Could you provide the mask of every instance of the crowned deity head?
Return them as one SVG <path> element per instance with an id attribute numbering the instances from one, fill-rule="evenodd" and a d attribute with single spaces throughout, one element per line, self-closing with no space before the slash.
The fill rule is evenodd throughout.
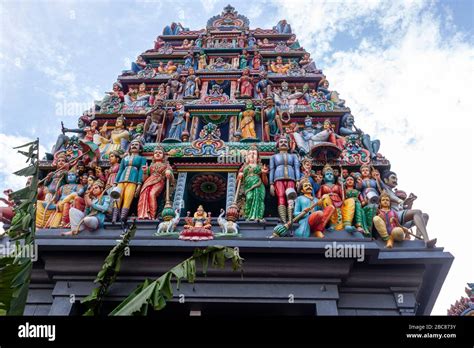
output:
<path id="1" fill-rule="evenodd" d="M 284 80 L 281 84 L 281 87 L 282 91 L 287 91 L 289 87 L 287 82 L 285 81 Z"/>
<path id="2" fill-rule="evenodd" d="M 156 162 L 163 162 L 165 158 L 165 152 L 163 147 L 161 146 L 156 146 L 153 153 L 153 161 Z"/>
<path id="3" fill-rule="evenodd" d="M 92 194 L 96 197 L 99 197 L 103 191 L 105 186 L 104 182 L 101 180 L 99 179 L 93 182 L 95 183 L 92 184 L 92 188 L 91 190 Z"/>
<path id="4" fill-rule="evenodd" d="M 77 175 L 76 170 L 77 169 L 73 168 L 68 172 L 67 177 L 67 183 L 69 184 L 73 184 L 77 183 Z"/>
<path id="5" fill-rule="evenodd" d="M 126 120 L 124 116 L 122 115 L 118 117 L 117 118 L 115 124 L 115 128 L 118 129 L 124 129 L 126 125 Z"/>
<path id="6" fill-rule="evenodd" d="M 309 115 L 305 117 L 304 123 L 306 128 L 312 128 L 313 126 L 312 118 Z"/>
<path id="7" fill-rule="evenodd" d="M 361 177 L 364 179 L 366 179 L 370 178 L 371 173 L 370 167 L 367 165 L 362 165 L 360 168 Z"/>
<path id="8" fill-rule="evenodd" d="M 259 160 L 259 155 L 257 146 L 255 144 L 251 146 L 246 155 L 246 163 L 249 164 L 257 164 Z"/>
<path id="9" fill-rule="evenodd" d="M 330 165 L 326 164 L 323 169 L 322 171 L 324 178 L 324 182 L 327 183 L 334 183 L 335 181 L 334 171 L 332 167 Z"/>

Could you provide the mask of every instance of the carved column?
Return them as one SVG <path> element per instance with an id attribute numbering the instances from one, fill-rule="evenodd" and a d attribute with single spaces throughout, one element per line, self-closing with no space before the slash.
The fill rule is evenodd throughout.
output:
<path id="1" fill-rule="evenodd" d="M 236 126 L 237 116 L 234 115 L 229 117 L 229 141 L 235 141 L 234 137 L 235 129 L 236 131 Z"/>
<path id="2" fill-rule="evenodd" d="M 187 172 L 182 172 L 178 174 L 178 177 L 175 190 L 173 204 L 173 209 L 180 209 L 183 201 L 186 184 L 187 174 Z"/>
<path id="3" fill-rule="evenodd" d="M 228 173 L 227 182 L 227 186 L 226 205 L 226 211 L 228 210 L 229 206 L 233 203 L 235 195 L 236 185 L 237 173 Z"/>

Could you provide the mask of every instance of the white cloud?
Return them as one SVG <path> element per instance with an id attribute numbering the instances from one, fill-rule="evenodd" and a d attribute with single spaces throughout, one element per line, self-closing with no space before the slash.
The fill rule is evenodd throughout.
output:
<path id="1" fill-rule="evenodd" d="M 417 194 L 416 207 L 430 214 L 429 230 L 430 236 L 438 238 L 438 244 L 456 257 L 432 313 L 444 315 L 448 307 L 462 295 L 465 283 L 474 279 L 474 261 L 471 250 L 474 245 L 472 215 L 474 208 L 472 201 L 474 187 L 472 183 L 474 150 L 472 113 L 474 109 L 472 97 L 473 83 L 474 47 L 465 42 L 461 33 L 455 33 L 446 41 L 441 34 L 441 27 L 447 21 L 438 15 L 430 4 L 420 2 L 402 3 L 356 2 L 344 6 L 340 3 L 282 3 L 283 8 L 281 15 L 285 13 L 300 40 L 317 57 L 321 57 L 326 64 L 324 71 L 334 89 L 338 90 L 356 117 L 356 124 L 366 132 L 382 141 L 381 152 L 392 162 L 392 169 L 398 173 L 400 189 Z M 346 30 L 350 24 L 357 22 L 377 21 L 381 39 L 362 38 L 358 47 L 349 51 L 334 51 L 332 55 L 325 54 L 332 51 L 337 43 L 333 41 L 337 32 Z M 456 29 L 448 15 L 449 30 Z"/>

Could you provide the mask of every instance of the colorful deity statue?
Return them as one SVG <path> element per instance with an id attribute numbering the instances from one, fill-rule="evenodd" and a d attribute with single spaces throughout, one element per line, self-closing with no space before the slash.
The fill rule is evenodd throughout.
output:
<path id="1" fill-rule="evenodd" d="M 295 91 L 293 92 L 289 90 L 288 82 L 284 81 L 281 84 L 281 88 L 275 88 L 273 92 L 274 98 L 277 106 L 286 105 L 295 105 L 297 104 L 299 99 L 303 96 L 303 92 Z"/>
<path id="2" fill-rule="evenodd" d="M 263 68 L 262 61 L 263 63 L 263 58 L 259 51 L 258 50 L 254 52 L 254 55 L 252 59 L 252 69 L 255 70 L 261 70 L 262 66 Z"/>
<path id="3" fill-rule="evenodd" d="M 72 207 L 69 211 L 69 216 L 71 231 L 61 234 L 64 235 L 76 235 L 85 230 L 90 231 L 94 231 L 103 226 L 107 212 L 108 212 L 110 204 L 110 199 L 109 195 L 105 194 L 105 185 L 103 181 L 98 180 L 93 183 L 89 194 L 85 195 L 84 199 L 85 205 L 85 211 Z"/>
<path id="4" fill-rule="evenodd" d="M 259 118 L 258 114 L 255 112 L 253 104 L 250 99 L 246 104 L 246 110 L 245 110 L 239 114 L 239 127 L 241 134 L 241 139 L 258 139 L 255 128 L 255 120 Z"/>
<path id="5" fill-rule="evenodd" d="M 169 129 L 168 138 L 177 140 L 181 141 L 182 135 L 186 128 L 186 123 L 187 125 L 186 119 L 189 118 L 189 113 L 185 112 L 183 104 L 177 102 L 175 111 L 172 114 L 172 121 L 171 125 Z"/>
<path id="6" fill-rule="evenodd" d="M 213 239 L 213 234 L 211 230 L 211 213 L 206 213 L 202 205 L 199 205 L 197 209 L 192 218 L 190 216 L 190 212 L 188 212 L 188 216 L 185 218 L 185 222 L 184 229 L 180 234 L 179 239 L 186 240 L 192 240 L 196 241 L 201 240 L 208 240 Z"/>
<path id="7" fill-rule="evenodd" d="M 372 223 L 373 217 L 376 213 L 379 201 L 381 188 L 381 181 L 379 177 L 375 177 L 371 175 L 371 167 L 367 165 L 361 165 L 360 170 L 361 175 L 357 178 L 356 187 L 361 193 L 362 201 L 362 206 L 365 214 L 367 225 L 367 230 L 370 232 L 372 229 Z"/>
<path id="8" fill-rule="evenodd" d="M 44 227 L 50 228 L 69 227 L 69 211 L 72 206 L 76 206 L 80 209 L 83 208 L 83 201 L 82 197 L 86 189 L 82 185 L 77 183 L 77 176 L 75 168 L 72 168 L 67 175 L 66 184 L 63 185 L 57 190 L 51 205 L 54 206 L 55 210 Z"/>
<path id="9" fill-rule="evenodd" d="M 123 87 L 121 83 L 116 81 L 113 85 L 112 91 L 111 92 L 107 92 L 106 95 L 98 105 L 99 105 L 100 111 L 104 112 L 105 111 L 109 108 L 111 108 L 124 102 L 124 98 Z"/>
<path id="10" fill-rule="evenodd" d="M 194 67 L 194 55 L 192 51 L 190 51 L 185 55 L 184 60 L 184 68 L 188 70 L 189 68 Z"/>
<path id="11" fill-rule="evenodd" d="M 243 52 L 239 57 L 239 69 L 246 69 L 248 66 L 249 55 L 247 51 L 245 50 L 243 50 Z"/>
<path id="12" fill-rule="evenodd" d="M 98 139 L 100 143 L 99 147 L 101 154 L 106 157 L 113 151 L 117 151 L 119 150 L 124 151 L 130 139 L 130 134 L 126 127 L 126 121 L 124 116 L 119 116 L 116 120 L 114 129 L 110 132 L 110 138 L 107 138 L 107 122 L 105 122 L 100 131 L 101 135 Z"/>
<path id="13" fill-rule="evenodd" d="M 141 141 L 135 140 L 130 143 L 127 155 L 121 160 L 120 167 L 115 179 L 114 187 L 117 187 L 120 192 L 120 198 L 114 204 L 112 221 L 116 223 L 120 214 L 121 221 L 126 221 L 133 199 L 139 196 L 143 180 L 143 169 L 146 165 L 146 159 L 140 155 L 142 148 Z"/>
<path id="14" fill-rule="evenodd" d="M 144 59 L 141 55 L 139 55 L 136 60 L 136 61 L 131 63 L 131 68 L 132 72 L 136 74 L 144 69 L 147 65 L 146 61 Z"/>
<path id="15" fill-rule="evenodd" d="M 320 71 L 316 66 L 313 60 L 310 56 L 310 53 L 306 52 L 303 57 L 299 62 L 299 65 L 308 73 L 319 73 Z"/>
<path id="16" fill-rule="evenodd" d="M 307 116 L 304 121 L 304 128 L 300 131 L 293 134 L 297 145 L 300 151 L 305 154 L 309 154 L 312 148 L 316 145 L 323 142 L 328 142 L 331 134 L 330 130 L 324 129 L 323 125 L 319 123 L 315 126 L 310 116 Z"/>
<path id="17" fill-rule="evenodd" d="M 426 227 L 430 216 L 418 209 L 412 209 L 413 202 L 417 197 L 411 193 L 407 198 L 406 192 L 396 189 L 398 182 L 397 174 L 392 171 L 385 171 L 382 176 L 383 180 L 382 184 L 383 190 L 390 198 L 391 204 L 391 209 L 397 212 L 397 218 L 401 225 L 406 228 L 416 227 L 416 235 L 423 238 L 427 247 L 431 248 L 435 246 L 437 239 L 429 239 L 428 233 Z"/>
<path id="18" fill-rule="evenodd" d="M 329 90 L 329 83 L 327 79 L 323 78 L 319 83 L 318 86 L 317 91 L 323 94 L 325 98 L 329 101 L 332 101 L 336 106 L 341 108 L 345 107 L 345 100 L 341 99 L 339 99 L 339 95 L 338 92 Z"/>
<path id="19" fill-rule="evenodd" d="M 51 198 L 51 200 L 38 200 L 36 208 L 37 208 L 36 215 L 36 227 L 41 228 L 48 227 L 48 221 L 52 214 L 56 208 L 52 201 L 53 197 L 55 197 L 61 186 L 66 185 L 66 179 L 69 167 L 65 153 L 64 152 L 58 154 L 53 163 L 55 167 L 55 171 L 48 174 L 45 179 L 44 186 Z"/>
<path id="20" fill-rule="evenodd" d="M 363 145 L 370 153 L 370 157 L 374 160 L 377 156 L 377 153 L 380 147 L 380 141 L 371 139 L 370 135 L 365 133 L 359 129 L 354 125 L 355 120 L 353 115 L 350 113 L 346 113 L 341 120 L 341 126 L 339 131 L 342 136 L 357 135 L 360 139 Z"/>
<path id="21" fill-rule="evenodd" d="M 153 89 L 150 93 L 146 91 L 146 83 L 141 83 L 137 89 L 131 88 L 128 92 L 124 97 L 125 104 L 129 107 L 148 107 L 154 104 Z"/>
<path id="22" fill-rule="evenodd" d="M 202 70 L 206 69 L 207 65 L 207 55 L 203 52 L 205 51 L 201 51 L 198 62 L 198 70 Z"/>
<path id="23" fill-rule="evenodd" d="M 138 213 L 137 215 L 138 219 L 146 219 L 151 220 L 157 218 L 157 211 L 158 207 L 157 200 L 164 189 L 167 181 L 173 182 L 174 180 L 172 169 L 166 158 L 164 150 L 161 146 L 157 146 L 154 151 L 151 165 L 144 170 L 144 181 L 142 186 L 138 203 Z"/>
<path id="24" fill-rule="evenodd" d="M 280 136 L 277 141 L 277 146 L 278 152 L 270 157 L 270 191 L 271 195 L 276 195 L 278 203 L 278 212 L 281 220 L 286 223 L 291 213 L 288 204 L 287 194 L 291 191 L 295 192 L 296 184 L 300 177 L 300 163 L 297 155 L 288 152 L 289 150 L 289 142 L 287 136 Z"/>
<path id="25" fill-rule="evenodd" d="M 175 63 L 171 60 L 170 59 L 164 67 L 164 73 L 171 75 L 173 74 L 177 71 L 177 67 Z"/>
<path id="26" fill-rule="evenodd" d="M 171 99 L 175 100 L 179 99 L 179 97 L 183 92 L 184 85 L 181 83 L 179 79 L 179 75 L 176 73 L 174 73 L 167 83 L 166 88 L 167 99 Z"/>
<path id="27" fill-rule="evenodd" d="M 380 236 L 386 243 L 386 248 L 393 248 L 395 241 L 400 242 L 405 239 L 409 239 L 405 230 L 398 219 L 398 215 L 396 211 L 391 208 L 391 204 L 389 195 L 384 191 L 380 196 L 380 201 L 378 210 L 376 216 L 374 216 L 373 221 L 375 228 Z"/>
<path id="28" fill-rule="evenodd" d="M 327 163 L 323 169 L 323 177 L 324 182 L 318 191 L 317 196 L 320 200 L 319 204 L 324 208 L 328 206 L 332 206 L 335 208 L 330 219 L 330 228 L 337 231 L 345 229 L 348 232 L 355 232 L 356 230 L 352 225 L 352 223 L 355 211 L 355 202 L 353 198 L 346 198 L 342 186 L 342 177 L 337 184 L 336 181 L 334 171 Z"/>
<path id="29" fill-rule="evenodd" d="M 262 99 L 273 96 L 272 95 L 272 89 L 273 83 L 272 81 L 268 79 L 268 73 L 265 71 L 261 71 L 259 75 L 259 81 L 256 83 L 255 88 L 258 99 Z"/>
<path id="30" fill-rule="evenodd" d="M 299 220 L 299 225 L 294 234 L 295 237 L 310 238 L 311 232 L 314 233 L 315 237 L 322 238 L 324 237 L 324 230 L 336 207 L 329 205 L 322 210 L 314 204 L 319 202 L 313 193 L 313 187 L 308 178 L 303 178 L 300 183 L 300 189 L 301 195 L 295 200 L 294 217 L 296 217 L 304 211 L 306 210 L 306 214 Z"/>
<path id="31" fill-rule="evenodd" d="M 194 40 L 183 39 L 182 45 L 174 47 L 177 49 L 180 50 L 187 50 L 191 49 L 194 45 Z"/>
<path id="32" fill-rule="evenodd" d="M 284 19 L 278 22 L 276 26 L 273 27 L 273 30 L 280 34 L 291 34 L 292 32 L 291 25 Z"/>
<path id="33" fill-rule="evenodd" d="M 276 137 L 280 133 L 281 125 L 281 121 L 278 114 L 277 109 L 274 103 L 273 98 L 269 97 L 265 98 L 266 104 L 265 109 L 264 107 L 263 112 L 265 119 L 265 131 L 266 137 L 265 141 L 270 141 Z"/>
<path id="34" fill-rule="evenodd" d="M 239 96 L 242 97 L 253 97 L 253 92 L 254 86 L 253 79 L 250 75 L 250 71 L 248 68 L 244 68 L 242 75 L 238 80 L 238 85 L 237 89 L 239 90 Z"/>
<path id="35" fill-rule="evenodd" d="M 271 72 L 279 74 L 287 74 L 287 73 L 291 66 L 288 62 L 288 64 L 284 64 L 283 62 L 283 58 L 280 56 L 279 55 L 276 59 L 276 61 L 271 63 L 269 68 Z"/>
<path id="36" fill-rule="evenodd" d="M 105 173 L 106 177 L 105 184 L 105 190 L 109 193 L 115 182 L 115 179 L 119 170 L 120 166 L 120 161 L 121 157 L 119 151 L 112 151 L 109 155 L 108 162 L 109 160 L 109 169 L 107 169 Z"/>
<path id="37" fill-rule="evenodd" d="M 368 223 L 366 215 L 368 211 L 363 209 L 362 202 L 363 202 L 363 198 L 359 190 L 355 188 L 356 179 L 354 176 L 350 175 L 344 178 L 344 173 L 342 174 L 345 188 L 345 195 L 346 199 L 353 199 L 355 204 L 355 209 L 353 223 L 357 230 L 358 231 L 369 237 L 371 236 L 371 228 L 372 224 Z M 369 214 L 369 221 L 373 214 Z"/>
<path id="38" fill-rule="evenodd" d="M 312 193 L 315 197 L 321 185 L 322 179 L 323 179 L 321 175 L 316 173 L 312 168 L 313 163 L 313 159 L 310 157 L 304 157 L 301 162 L 301 176 L 300 181 L 305 180 L 309 181 L 312 187 Z M 299 185 L 300 187 L 301 185 L 301 181 Z"/>
<path id="39" fill-rule="evenodd" d="M 245 196 L 244 216 L 247 220 L 256 221 L 263 221 L 265 206 L 265 185 L 268 184 L 268 180 L 267 175 L 269 171 L 268 167 L 260 163 L 259 155 L 256 146 L 254 146 L 247 152 L 246 161 L 240 170 L 238 175 L 238 179 L 243 181 L 243 185 Z"/>
<path id="40" fill-rule="evenodd" d="M 198 97 L 199 95 L 199 90 L 200 80 L 195 74 L 194 68 L 190 67 L 188 71 L 188 75 L 186 78 L 186 82 L 184 88 L 184 97 Z"/>

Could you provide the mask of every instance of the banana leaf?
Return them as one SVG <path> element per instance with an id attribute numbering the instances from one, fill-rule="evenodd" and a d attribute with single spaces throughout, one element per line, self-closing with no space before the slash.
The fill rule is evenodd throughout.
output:
<path id="1" fill-rule="evenodd" d="M 231 260 L 234 271 L 242 268 L 243 259 L 241 258 L 237 249 L 221 246 L 211 246 L 204 249 L 196 249 L 191 257 L 180 263 L 151 283 L 147 278 L 144 283 L 140 285 L 121 303 L 108 315 L 115 316 L 142 315 L 146 315 L 150 305 L 154 310 L 162 310 L 166 305 L 166 301 L 170 300 L 173 296 L 172 279 L 176 279 L 178 289 L 180 280 L 186 280 L 191 283 L 194 283 L 196 276 L 196 260 L 200 261 L 203 267 L 207 267 L 210 257 L 212 267 L 225 267 L 225 260 Z"/>
<path id="2" fill-rule="evenodd" d="M 32 265 L 31 259 L 27 258 L 21 258 L 16 260 L 12 257 L 5 257 L 0 259 L 0 315 L 23 315 L 27 297 Z"/>
<path id="3" fill-rule="evenodd" d="M 103 299 L 106 295 L 110 286 L 113 284 L 120 270 L 121 262 L 125 252 L 126 247 L 128 247 L 130 240 L 134 237 L 136 230 L 135 222 L 126 232 L 119 243 L 111 250 L 106 258 L 102 267 L 98 273 L 94 282 L 100 284 L 100 286 L 94 289 L 92 293 L 81 302 L 88 308 L 84 315 L 87 316 L 95 315 L 99 314 Z"/>

